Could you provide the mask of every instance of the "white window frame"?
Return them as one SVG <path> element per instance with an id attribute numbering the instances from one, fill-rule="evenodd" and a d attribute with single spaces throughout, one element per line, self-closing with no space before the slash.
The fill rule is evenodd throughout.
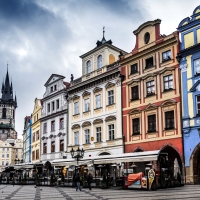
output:
<path id="1" fill-rule="evenodd" d="M 102 67 L 102 55 L 99 55 L 97 58 L 97 69 L 103 68 Z"/>
<path id="2" fill-rule="evenodd" d="M 89 110 L 89 98 L 85 99 L 84 100 L 85 113 L 86 112 L 90 111 Z"/>
<path id="3" fill-rule="evenodd" d="M 198 74 L 200 74 L 200 58 L 199 58 L 197 59 L 196 59 L 193 61 L 194 65 L 194 69 L 195 75 Z M 197 64 L 196 65 L 196 63 L 197 63 Z"/>
<path id="4" fill-rule="evenodd" d="M 79 114 L 79 107 L 78 102 L 75 102 L 74 105 L 74 113 L 75 115 Z"/>
<path id="5" fill-rule="evenodd" d="M 79 132 L 77 131 L 75 132 L 74 133 L 74 145 L 79 145 Z"/>
<path id="6" fill-rule="evenodd" d="M 146 87 L 147 95 L 154 94 L 155 94 L 155 81 L 153 80 L 146 82 Z M 148 88 L 150 88 L 149 92 L 148 89 Z M 150 86 L 148 85 L 150 82 Z M 153 86 L 152 84 L 153 82 Z"/>
<path id="7" fill-rule="evenodd" d="M 114 124 L 109 124 L 108 126 L 109 136 L 109 140 L 114 140 L 115 136 L 115 131 L 114 127 L 115 129 Z"/>
<path id="8" fill-rule="evenodd" d="M 95 96 L 96 100 L 96 108 L 100 108 L 101 106 L 101 94 L 99 94 Z"/>
<path id="9" fill-rule="evenodd" d="M 172 59 L 171 58 L 171 50 L 169 50 L 162 53 L 162 60 L 164 61 Z"/>
<path id="10" fill-rule="evenodd" d="M 86 129 L 85 132 L 85 144 L 89 144 L 90 142 L 90 134 L 89 129 Z"/>
<path id="11" fill-rule="evenodd" d="M 164 90 L 168 90 L 173 89 L 173 75 L 171 74 L 169 75 L 167 75 L 163 77 L 163 78 L 164 84 L 163 82 L 164 86 Z"/>
<path id="12" fill-rule="evenodd" d="M 114 104 L 114 90 L 109 90 L 108 93 L 108 105 L 110 105 Z"/>
<path id="13" fill-rule="evenodd" d="M 96 142 L 101 142 L 101 127 L 96 127 Z"/>

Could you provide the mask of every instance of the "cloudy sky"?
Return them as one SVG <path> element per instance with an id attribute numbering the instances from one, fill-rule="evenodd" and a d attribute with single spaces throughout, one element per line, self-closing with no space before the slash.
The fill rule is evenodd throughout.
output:
<path id="1" fill-rule="evenodd" d="M 52 73 L 60 74 L 66 77 L 65 81 L 70 81 L 70 74 L 74 74 L 75 79 L 81 76 L 81 60 L 79 56 L 87 52 L 95 47 L 97 40 L 102 40 L 102 29 L 105 25 L 105 37 L 107 40 L 111 39 L 114 45 L 128 52 L 129 52 L 135 47 L 135 37 L 132 32 L 139 27 L 138 26 L 147 21 L 154 20 L 158 18 L 162 20 L 161 27 L 161 33 L 166 35 L 175 31 L 179 23 L 182 19 L 191 15 L 195 7 L 199 5 L 199 1 L 195 0 L 190 1 L 186 0 L 170 0 L 166 1 L 156 0 L 0 0 L 0 81 L 2 82 L 6 75 L 7 65 L 7 60 L 9 64 L 9 73 L 13 83 L 14 91 L 16 91 L 18 102 L 18 107 L 16 113 L 16 129 L 20 138 L 22 137 L 24 117 L 32 114 L 35 97 L 42 98 L 45 90 L 44 85 Z"/>

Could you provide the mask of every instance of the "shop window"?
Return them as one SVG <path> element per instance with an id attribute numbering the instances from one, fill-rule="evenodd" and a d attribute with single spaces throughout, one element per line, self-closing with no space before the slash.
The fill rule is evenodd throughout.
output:
<path id="1" fill-rule="evenodd" d="M 90 143 L 89 133 L 89 129 L 86 129 L 85 132 L 85 143 L 88 144 Z"/>
<path id="2" fill-rule="evenodd" d="M 133 130 L 132 135 L 136 135 L 140 134 L 140 122 L 139 118 L 135 118 L 133 119 L 132 120 L 132 124 Z"/>
<path id="3" fill-rule="evenodd" d="M 101 127 L 97 127 L 96 130 L 96 140 L 97 142 L 101 142 Z"/>
<path id="4" fill-rule="evenodd" d="M 169 112 L 165 112 L 165 130 L 172 129 L 174 129 L 174 111 L 167 111 Z"/>
<path id="5" fill-rule="evenodd" d="M 195 60 L 194 61 L 194 67 L 195 75 L 199 75 L 200 73 L 200 58 Z"/>
<path id="6" fill-rule="evenodd" d="M 145 60 L 146 64 L 146 68 L 145 66 L 146 69 L 153 67 L 153 57 L 151 57 Z"/>
<path id="7" fill-rule="evenodd" d="M 109 92 L 108 90 L 108 105 L 110 105 L 114 104 L 114 90 L 110 90 Z"/>
<path id="8" fill-rule="evenodd" d="M 78 145 L 79 143 L 79 132 L 74 132 L 74 141 L 75 145 Z"/>
<path id="9" fill-rule="evenodd" d="M 170 60 L 171 60 L 171 50 L 169 50 L 167 51 L 162 53 L 162 62 L 164 62 Z"/>
<path id="10" fill-rule="evenodd" d="M 112 125 L 108 125 L 109 135 L 109 140 L 114 140 L 114 124 L 110 124 Z"/>
<path id="11" fill-rule="evenodd" d="M 155 85 L 154 80 L 152 81 L 150 81 L 146 83 L 147 89 L 147 96 L 154 95 L 155 93 Z"/>
<path id="12" fill-rule="evenodd" d="M 64 118 L 60 118 L 60 129 L 64 129 Z"/>
<path id="13" fill-rule="evenodd" d="M 136 100 L 140 98 L 139 97 L 138 86 L 133 86 L 135 87 L 131 87 L 131 90 L 132 100 Z"/>
<path id="14" fill-rule="evenodd" d="M 74 115 L 77 115 L 79 112 L 78 102 L 75 102 L 74 105 Z"/>
<path id="15" fill-rule="evenodd" d="M 137 63 L 130 66 L 131 69 L 130 72 L 131 75 L 138 72 L 138 64 Z"/>
<path id="16" fill-rule="evenodd" d="M 149 115 L 148 118 L 148 133 L 155 132 L 156 130 L 156 115 L 155 114 L 153 115 Z"/>
<path id="17" fill-rule="evenodd" d="M 64 151 L 64 140 L 60 140 L 60 151 Z"/>
<path id="18" fill-rule="evenodd" d="M 51 144 L 51 152 L 55 152 L 55 141 L 52 141 Z"/>
<path id="19" fill-rule="evenodd" d="M 164 81 L 164 91 L 172 90 L 173 88 L 173 76 L 172 75 L 168 75 L 163 77 Z"/>

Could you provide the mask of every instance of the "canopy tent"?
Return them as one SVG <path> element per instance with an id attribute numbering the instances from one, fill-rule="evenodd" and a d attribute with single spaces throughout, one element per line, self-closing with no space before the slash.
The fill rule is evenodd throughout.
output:
<path id="1" fill-rule="evenodd" d="M 156 150 L 154 151 L 148 151 L 140 152 L 128 153 L 113 155 L 105 155 L 97 156 L 86 158 L 81 159 L 78 163 L 79 165 L 98 164 L 109 164 L 113 163 L 132 162 L 147 162 L 154 161 L 158 160 L 158 157 L 160 153 L 160 150 Z M 57 159 L 52 161 L 52 166 L 64 166 L 68 165 L 69 166 L 73 165 L 77 165 L 77 162 L 74 160 L 76 159 Z"/>

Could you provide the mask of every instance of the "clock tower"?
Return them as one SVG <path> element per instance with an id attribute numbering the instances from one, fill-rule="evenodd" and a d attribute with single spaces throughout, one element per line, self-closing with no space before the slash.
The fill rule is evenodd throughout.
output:
<path id="1" fill-rule="evenodd" d="M 15 139 L 17 138 L 17 133 L 15 130 L 15 110 L 17 107 L 17 103 L 16 94 L 14 98 L 13 92 L 13 88 L 12 83 L 11 81 L 10 83 L 8 69 L 5 80 L 5 81 L 3 80 L 1 91 L 2 94 L 0 100 L 0 140 Z"/>

